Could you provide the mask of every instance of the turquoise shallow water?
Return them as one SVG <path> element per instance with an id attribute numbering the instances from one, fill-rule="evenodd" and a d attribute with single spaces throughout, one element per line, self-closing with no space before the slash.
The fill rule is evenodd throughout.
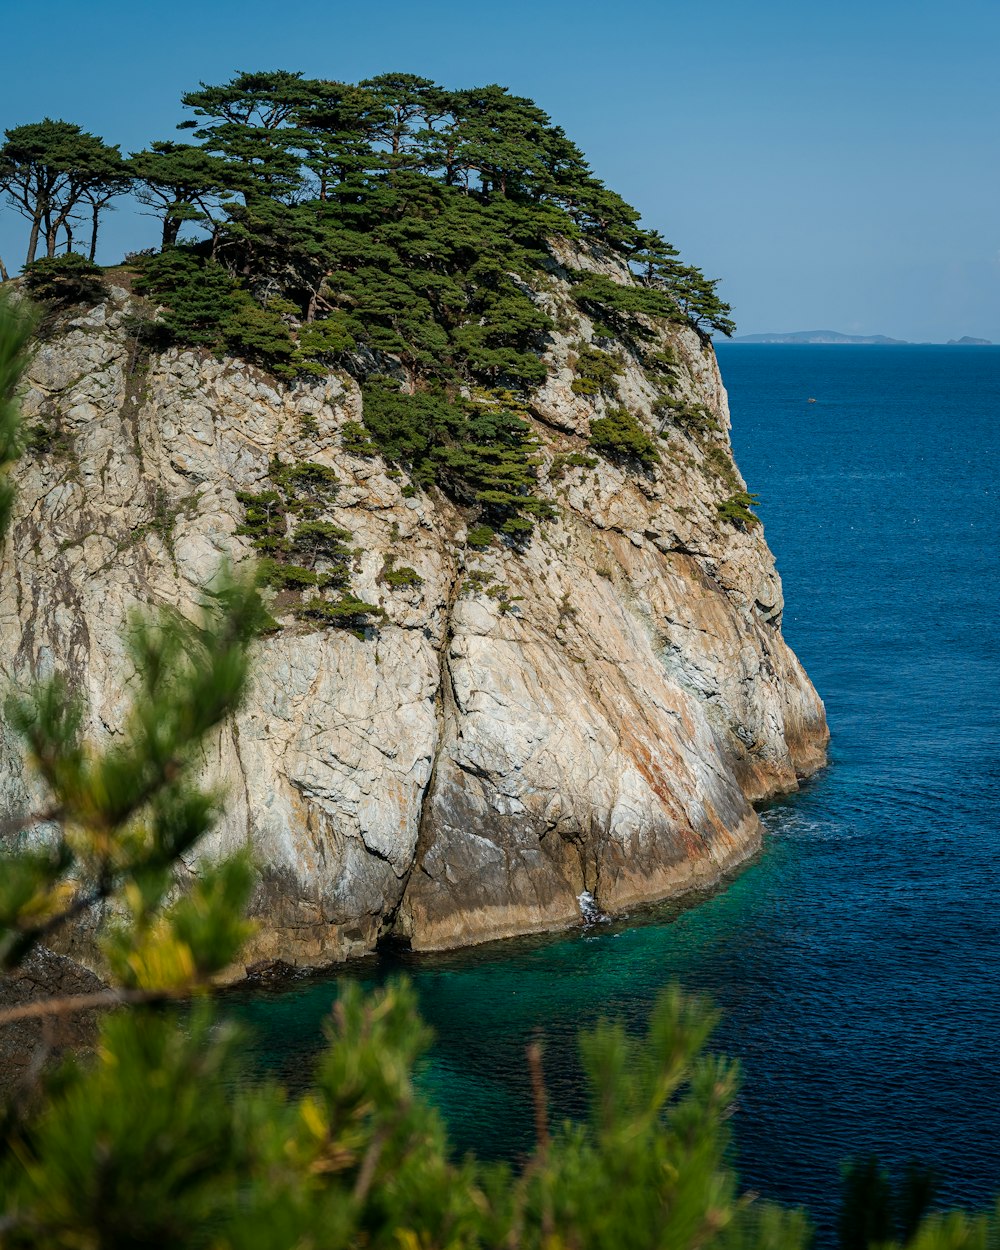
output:
<path id="1" fill-rule="evenodd" d="M 658 989 L 671 980 L 712 997 L 725 1012 L 716 1045 L 743 1061 L 744 1089 L 734 1122 L 743 1179 L 766 1195 L 808 1205 L 823 1226 L 835 1204 L 838 1163 L 852 1152 L 875 1149 L 893 1164 L 917 1154 L 940 1170 L 946 1200 L 981 1205 L 1000 1190 L 1000 922 L 1000 784 L 997 465 L 1000 448 L 1000 349 L 721 346 L 719 354 L 731 401 L 737 459 L 752 489 L 762 494 L 762 516 L 786 586 L 785 632 L 826 701 L 833 735 L 831 766 L 798 794 L 763 813 L 768 835 L 763 855 L 737 878 L 694 905 L 667 906 L 587 931 L 495 945 L 442 957 L 382 956 L 350 972 L 373 984 L 401 966 L 413 977 L 437 1040 L 421 1082 L 445 1113 L 457 1148 L 514 1158 L 532 1138 L 524 1043 L 543 1033 L 553 1104 L 566 1115 L 581 1107 L 574 1032 L 601 1012 L 618 1013 L 640 1026 Z M 306 1083 L 336 982 L 312 979 L 232 995 L 228 1008 L 252 1025 L 255 1065 L 299 1087 Z"/>

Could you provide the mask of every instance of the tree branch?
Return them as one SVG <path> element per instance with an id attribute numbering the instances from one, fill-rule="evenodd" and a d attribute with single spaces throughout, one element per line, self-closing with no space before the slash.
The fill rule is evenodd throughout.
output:
<path id="1" fill-rule="evenodd" d="M 127 1005 L 150 1004 L 175 1000 L 188 996 L 190 987 L 183 989 L 135 990 L 117 989 L 37 1001 L 0 1011 L 0 1027 L 19 1021 L 69 1015 L 88 1010 Z"/>

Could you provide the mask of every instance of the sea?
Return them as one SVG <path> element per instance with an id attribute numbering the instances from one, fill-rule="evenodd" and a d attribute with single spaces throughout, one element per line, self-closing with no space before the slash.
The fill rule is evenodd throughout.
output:
<path id="1" fill-rule="evenodd" d="M 711 1045 L 741 1062 L 743 1087 L 733 1120 L 735 1161 L 744 1186 L 772 1199 L 807 1207 L 823 1241 L 830 1239 L 844 1160 L 874 1152 L 893 1173 L 915 1158 L 936 1170 L 942 1202 L 982 1208 L 1000 1189 L 1000 348 L 722 345 L 717 349 L 732 409 L 734 447 L 783 577 L 786 605 L 782 629 L 825 701 L 832 733 L 829 766 L 794 795 L 764 808 L 765 848 L 751 865 L 715 891 L 574 932 L 492 944 L 442 956 L 380 954 L 346 973 L 373 986 L 402 971 L 413 980 L 436 1038 L 418 1083 L 443 1112 L 456 1151 L 515 1160 L 530 1148 L 533 1135 L 525 1046 L 541 1037 L 554 1116 L 579 1116 L 586 1108 L 575 1034 L 601 1015 L 618 1016 L 640 1031 L 658 991 L 671 982 L 713 1001 L 723 1013 Z M 236 991 L 225 1008 L 248 1025 L 253 1066 L 300 1089 L 307 1085 L 337 982 L 331 975 Z"/>

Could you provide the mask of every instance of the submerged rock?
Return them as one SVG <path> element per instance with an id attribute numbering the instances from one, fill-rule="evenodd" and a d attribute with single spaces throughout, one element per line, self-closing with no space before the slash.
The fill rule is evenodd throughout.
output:
<path id="1" fill-rule="evenodd" d="M 589 421 L 607 412 L 607 400 L 573 393 L 574 345 L 593 333 L 585 317 L 549 343 L 549 380 L 532 401 L 532 418 L 543 441 L 540 489 L 557 508 L 521 552 L 496 542 L 483 552 L 464 543 L 471 518 L 435 491 L 415 491 L 392 465 L 344 450 L 343 427 L 362 418 L 360 391 L 347 374 L 286 388 L 240 362 L 177 349 L 139 362 L 127 330 L 131 296 L 117 289 L 98 315 L 79 318 L 37 351 L 23 405 L 35 448 L 18 467 L 19 508 L 0 565 L 0 681 L 20 687 L 57 668 L 88 696 L 91 732 L 106 739 L 121 721 L 131 673 L 122 638 L 130 612 L 168 603 L 189 612 L 223 556 L 239 562 L 252 554 L 236 492 L 265 489 L 272 459 L 329 465 L 341 481 L 331 519 L 354 535 L 353 592 L 384 610 L 385 620 L 362 636 L 298 621 L 280 596 L 270 608 L 284 627 L 259 643 L 250 698 L 205 754 L 204 768 L 229 793 L 225 817 L 198 855 L 217 856 L 249 843 L 263 872 L 254 907 L 260 925 L 248 963 L 322 964 L 369 951 L 389 935 L 430 950 L 580 923 L 582 894 L 607 913 L 710 882 L 752 854 L 761 835 L 752 802 L 788 790 L 823 763 L 827 732 L 822 704 L 781 635 L 782 588 L 760 526 L 725 520 L 719 503 L 745 486 L 731 460 L 726 398 L 712 349 L 686 328 L 656 331 L 675 360 L 673 394 L 702 415 L 700 423 L 668 422 L 659 467 L 651 471 L 605 460 L 582 464 Z M 656 392 L 639 362 L 621 350 L 620 400 L 654 434 L 664 421 L 651 410 Z M 33 789 L 7 730 L 0 726 L 0 809 L 24 809 Z M 403 585 L 383 576 L 392 559 L 417 575 Z M 549 301 L 566 297 L 555 277 Z"/>

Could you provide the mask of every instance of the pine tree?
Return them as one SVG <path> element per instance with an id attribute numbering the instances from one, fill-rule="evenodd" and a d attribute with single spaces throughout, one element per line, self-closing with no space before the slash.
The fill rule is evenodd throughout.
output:
<path id="1" fill-rule="evenodd" d="M 115 195 L 121 194 L 128 188 L 128 170 L 117 148 L 71 123 L 47 118 L 42 121 L 7 129 L 0 151 L 0 185 L 14 209 L 30 221 L 30 229 L 26 265 L 35 260 L 39 242 L 44 242 L 47 257 L 55 256 L 61 231 L 65 236 L 67 252 L 72 248 L 74 212 L 85 202 L 91 209 L 91 260 L 96 247 L 99 213 Z"/>

